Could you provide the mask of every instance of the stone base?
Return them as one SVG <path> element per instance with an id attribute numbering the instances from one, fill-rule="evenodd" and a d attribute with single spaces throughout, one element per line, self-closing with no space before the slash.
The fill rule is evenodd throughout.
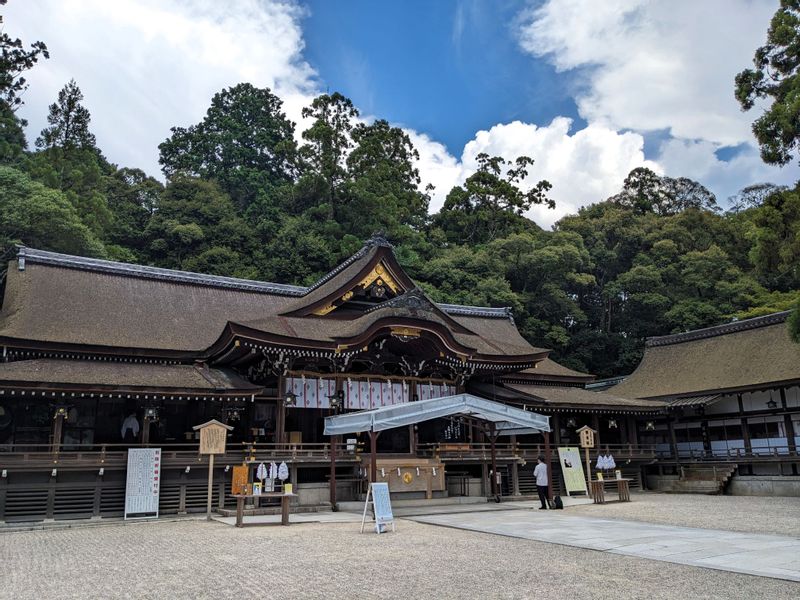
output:
<path id="1" fill-rule="evenodd" d="M 760 496 L 800 497 L 800 476 L 734 476 L 729 485 L 728 491 L 731 495 Z"/>

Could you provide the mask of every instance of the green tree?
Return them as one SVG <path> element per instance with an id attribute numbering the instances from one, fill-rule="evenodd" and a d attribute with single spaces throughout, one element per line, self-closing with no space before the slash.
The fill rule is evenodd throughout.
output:
<path id="1" fill-rule="evenodd" d="M 242 211 L 246 209 L 260 196 L 274 194 L 276 189 L 293 182 L 298 172 L 296 144 L 294 138 L 294 125 L 282 111 L 282 101 L 267 88 L 258 88 L 248 83 L 242 83 L 215 94 L 203 121 L 187 128 L 175 127 L 171 129 L 172 135 L 159 146 L 162 171 L 169 178 L 182 174 L 217 181 Z"/>
<path id="2" fill-rule="evenodd" d="M 13 243 L 19 243 L 43 249 L 87 256 L 105 256 L 105 251 L 102 244 L 82 222 L 74 207 L 63 194 L 34 181 L 26 174 L 10 167 L 0 166 L 0 246 L 7 247 Z"/>
<path id="3" fill-rule="evenodd" d="M 350 182 L 347 187 L 343 204 L 338 220 L 345 230 L 358 237 L 365 238 L 377 231 L 384 231 L 399 243 L 413 235 L 412 230 L 420 230 L 426 222 L 429 197 L 419 191 L 420 179 L 415 163 L 419 156 L 408 135 L 401 128 L 391 127 L 386 120 L 378 120 L 371 124 L 357 124 L 351 134 L 355 145 L 346 162 Z"/>
<path id="4" fill-rule="evenodd" d="M 49 59 L 49 53 L 45 43 L 38 41 L 31 44 L 30 49 L 25 49 L 23 43 L 19 38 L 13 39 L 3 31 L 0 35 L 0 101 L 13 110 L 23 103 L 22 95 L 29 85 L 24 77 L 24 73 L 34 67 L 40 58 Z"/>
<path id="5" fill-rule="evenodd" d="M 752 128 L 759 145 L 762 159 L 767 163 L 783 165 L 789 163 L 796 150 L 800 134 L 800 66 L 800 0 L 781 0 L 779 8 L 772 18 L 767 34 L 767 43 L 756 50 L 753 61 L 754 68 L 744 70 L 735 77 L 735 96 L 744 111 L 752 110 L 758 99 L 771 99 L 770 107 L 754 121 Z"/>
<path id="6" fill-rule="evenodd" d="M 160 197 L 163 192 L 163 184 L 138 169 L 121 168 L 117 170 L 110 176 L 106 178 L 105 194 L 112 217 L 111 222 L 106 233 L 107 242 L 128 251 L 130 255 L 129 260 L 139 261 L 145 257 L 147 240 L 145 230 L 151 218 L 155 213 L 159 205 Z"/>
<path id="7" fill-rule="evenodd" d="M 353 144 L 351 134 L 355 119 L 360 115 L 349 99 L 335 91 L 332 95 L 324 94 L 316 97 L 308 107 L 303 108 L 301 116 L 314 121 L 301 135 L 306 142 L 301 148 L 301 154 L 306 163 L 306 176 L 320 180 L 321 184 L 317 184 L 322 194 L 318 202 L 327 204 L 331 218 L 336 218 L 341 186 L 347 180 L 346 157 Z"/>
<path id="8" fill-rule="evenodd" d="M 719 210 L 714 194 L 699 183 L 687 178 L 673 178 L 660 176 L 648 168 L 644 167 L 637 167 L 630 172 L 624 182 L 622 191 L 611 199 L 615 203 L 640 213 L 653 212 L 662 215 L 671 215 L 692 208 L 715 211 Z"/>
<path id="9" fill-rule="evenodd" d="M 800 297 L 793 308 L 793 311 L 789 318 L 789 324 L 790 336 L 796 343 L 800 343 Z"/>
<path id="10" fill-rule="evenodd" d="M 444 231 L 449 241 L 480 244 L 537 227 L 522 215 L 534 205 L 543 204 L 554 209 L 555 203 L 545 195 L 553 187 L 545 180 L 540 181 L 524 192 L 520 186 L 528 174 L 528 167 L 533 164 L 533 159 L 523 156 L 510 163 L 500 157 L 492 157 L 482 152 L 477 156 L 478 170 L 466 180 L 463 186 L 456 186 L 449 192 L 442 209 L 433 219 L 435 225 Z"/>
<path id="11" fill-rule="evenodd" d="M 165 267 L 192 270 L 202 270 L 214 274 L 251 278 L 258 275 L 253 260 L 257 247 L 255 235 L 247 223 L 238 215 L 230 198 L 216 183 L 188 177 L 174 177 L 161 194 L 157 210 L 149 221 L 145 233 L 148 243 L 148 258 L 154 264 Z"/>
<path id="12" fill-rule="evenodd" d="M 91 118 L 89 111 L 81 103 L 84 99 L 83 94 L 73 78 L 59 92 L 57 101 L 49 106 L 49 113 L 47 119 L 49 126 L 41 131 L 40 137 L 36 141 L 36 147 L 42 149 L 62 148 L 66 150 L 79 149 L 94 149 L 96 142 L 95 136 L 89 130 L 89 125 Z"/>
<path id="13" fill-rule="evenodd" d="M 755 267 L 755 272 L 761 282 L 769 288 L 784 291 L 800 288 L 800 184 L 793 189 L 776 192 L 767 197 L 762 206 L 754 210 L 750 218 L 755 228 L 753 233 L 754 243 L 750 252 L 750 257 Z"/>

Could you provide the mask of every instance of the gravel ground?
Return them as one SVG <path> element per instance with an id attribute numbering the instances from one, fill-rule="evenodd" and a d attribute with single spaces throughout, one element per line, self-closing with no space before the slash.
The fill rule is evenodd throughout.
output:
<path id="1" fill-rule="evenodd" d="M 707 528 L 741 532 L 800 536 L 800 498 L 733 496 L 713 496 L 685 494 L 632 493 L 630 503 L 608 503 L 604 505 L 581 505 L 568 508 L 568 514 L 604 518 L 613 518 L 681 526 Z"/>
<path id="2" fill-rule="evenodd" d="M 766 598 L 800 598 L 800 584 L 672 564 L 505 537 L 399 521 L 397 532 L 384 535 L 360 534 L 358 523 L 309 524 L 238 529 L 217 522 L 187 521 L 0 533 L 0 598 L 17 600 L 42 599 L 190 598 L 237 599 L 261 596 L 273 598 L 402 598 L 406 600 L 434 598 L 598 598 Z"/>

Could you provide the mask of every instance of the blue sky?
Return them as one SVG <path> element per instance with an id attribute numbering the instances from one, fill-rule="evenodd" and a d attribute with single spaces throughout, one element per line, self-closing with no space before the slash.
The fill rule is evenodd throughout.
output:
<path id="1" fill-rule="evenodd" d="M 427 133 L 444 144 L 451 153 L 459 153 L 478 130 L 487 129 L 499 122 L 521 121 L 547 123 L 559 115 L 567 115 L 581 123 L 574 101 L 568 92 L 569 81 L 557 74 L 553 66 L 522 51 L 514 35 L 516 17 L 526 6 L 525 2 L 505 0 L 493 2 L 434 2 L 419 0 L 392 3 L 363 0 L 344 2 L 315 0 L 308 3 L 311 15 L 303 22 L 306 41 L 305 57 L 330 87 L 352 98 L 365 114 L 377 115 Z"/>
<path id="2" fill-rule="evenodd" d="M 302 110 L 319 92 L 340 91 L 352 99 L 364 118 L 382 117 L 406 129 L 420 152 L 418 167 L 424 184 L 435 185 L 430 208 L 437 211 L 448 191 L 475 171 L 477 154 L 485 152 L 512 160 L 523 153 L 536 161 L 524 186 L 545 178 L 553 184 L 556 211 L 535 207 L 528 215 L 544 227 L 587 204 L 603 200 L 618 191 L 627 173 L 642 165 L 666 175 L 691 177 L 709 187 L 724 206 L 729 195 L 754 182 L 793 184 L 800 176 L 796 162 L 782 169 L 762 164 L 749 127 L 759 109 L 743 114 L 733 97 L 734 74 L 750 65 L 755 48 L 762 44 L 779 0 L 427 0 L 229 0 L 12 0 L 0 10 L 8 33 L 29 42 L 40 39 L 47 43 L 52 57 L 32 70 L 21 116 L 29 120 L 28 137 L 33 141 L 45 124 L 47 108 L 65 83 L 74 77 L 83 90 L 99 145 L 110 161 L 159 174 L 157 146 L 174 127 L 200 122 L 214 93 L 241 82 L 269 87 L 283 99 L 286 113 L 303 128 Z"/>

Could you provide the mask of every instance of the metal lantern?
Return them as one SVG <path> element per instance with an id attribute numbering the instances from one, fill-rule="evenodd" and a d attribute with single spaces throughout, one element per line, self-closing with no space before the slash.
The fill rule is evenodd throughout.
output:
<path id="1" fill-rule="evenodd" d="M 608 424 L 609 429 L 617 429 L 618 427 L 618 425 L 616 419 L 609 419 Z"/>
<path id="2" fill-rule="evenodd" d="M 290 391 L 286 395 L 284 399 L 284 403 L 286 407 L 292 407 L 296 406 L 297 400 L 297 396 L 294 392 Z"/>

